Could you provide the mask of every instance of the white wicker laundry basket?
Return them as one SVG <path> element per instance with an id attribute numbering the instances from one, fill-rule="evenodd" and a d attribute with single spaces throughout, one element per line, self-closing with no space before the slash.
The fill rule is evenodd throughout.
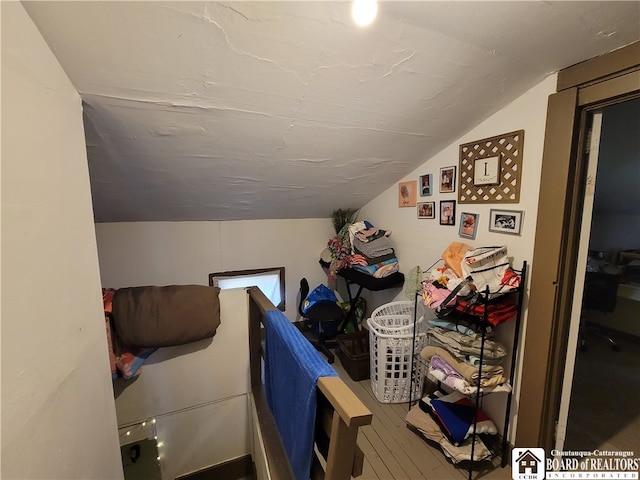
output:
<path id="1" fill-rule="evenodd" d="M 424 307 L 419 303 L 415 318 L 414 315 L 414 302 L 390 302 L 375 310 L 367 321 L 370 338 L 370 366 L 372 390 L 378 401 L 382 403 L 404 403 L 410 401 L 410 397 L 416 399 L 421 397 L 425 375 L 425 366 L 423 362 L 414 361 L 412 370 L 412 355 L 418 354 L 424 345 L 426 337 L 426 325 L 422 326 L 424 318 Z M 414 317 L 416 321 L 414 340 Z"/>

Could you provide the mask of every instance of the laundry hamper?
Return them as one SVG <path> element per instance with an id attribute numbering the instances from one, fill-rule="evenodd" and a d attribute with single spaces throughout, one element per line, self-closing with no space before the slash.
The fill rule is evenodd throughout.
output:
<path id="1" fill-rule="evenodd" d="M 367 321 L 370 338 L 370 370 L 372 390 L 377 400 L 382 403 L 404 403 L 421 397 L 426 370 L 424 362 L 414 361 L 412 371 L 412 354 L 418 354 L 426 342 L 426 326 L 424 321 L 424 307 L 419 303 L 417 313 L 414 317 L 414 302 L 390 302 L 375 310 Z M 414 339 L 414 319 L 416 317 L 415 334 Z"/>

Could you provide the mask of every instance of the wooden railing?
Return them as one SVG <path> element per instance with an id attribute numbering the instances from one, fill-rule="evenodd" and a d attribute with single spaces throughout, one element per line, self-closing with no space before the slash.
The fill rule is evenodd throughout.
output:
<path id="1" fill-rule="evenodd" d="M 316 432 L 316 439 L 322 438 L 324 433 L 328 439 L 328 447 L 318 439 L 311 475 L 311 479 L 338 480 L 347 480 L 362 473 L 364 457 L 356 442 L 359 427 L 371 424 L 372 414 L 359 399 L 339 377 L 322 377 L 318 378 L 317 420 L 316 424 L 323 430 Z M 286 453 L 267 402 L 262 382 L 262 345 L 265 317 L 265 312 L 276 309 L 259 289 L 254 287 L 249 289 L 249 335 L 251 388 L 258 419 L 259 436 L 263 441 L 265 460 L 268 472 L 267 477 L 276 480 L 288 480 L 294 478 Z"/>

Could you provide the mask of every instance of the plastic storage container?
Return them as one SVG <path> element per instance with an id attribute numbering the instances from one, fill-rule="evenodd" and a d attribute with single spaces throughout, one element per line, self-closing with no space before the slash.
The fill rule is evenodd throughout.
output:
<path id="1" fill-rule="evenodd" d="M 337 348 L 335 350 L 345 370 L 354 381 L 358 381 L 365 380 L 370 378 L 370 360 L 369 337 L 369 332 L 363 331 L 353 333 L 341 334 L 336 337 Z"/>
<path id="2" fill-rule="evenodd" d="M 414 302 L 392 302 L 384 305 L 375 310 L 367 321 L 369 329 L 370 345 L 370 370 L 372 390 L 377 400 L 382 403 L 400 403 L 409 402 L 410 398 L 417 399 L 421 397 L 426 372 L 424 362 L 412 361 L 413 356 L 418 354 L 426 342 L 426 326 L 424 321 L 424 307 L 418 302 L 418 310 L 414 317 Z M 416 323 L 414 338 L 414 318 Z"/>

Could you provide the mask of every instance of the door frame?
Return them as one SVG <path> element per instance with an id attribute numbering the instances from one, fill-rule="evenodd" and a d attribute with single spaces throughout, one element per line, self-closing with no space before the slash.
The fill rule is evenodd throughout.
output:
<path id="1" fill-rule="evenodd" d="M 587 161 L 585 154 L 587 120 L 589 111 L 627 100 L 640 97 L 640 41 L 558 72 L 557 92 L 549 97 L 543 153 L 538 213 L 532 265 L 518 414 L 518 421 L 515 444 L 520 447 L 543 447 L 549 452 L 554 448 L 556 423 L 560 407 L 575 282 L 582 212 L 585 196 Z"/>

